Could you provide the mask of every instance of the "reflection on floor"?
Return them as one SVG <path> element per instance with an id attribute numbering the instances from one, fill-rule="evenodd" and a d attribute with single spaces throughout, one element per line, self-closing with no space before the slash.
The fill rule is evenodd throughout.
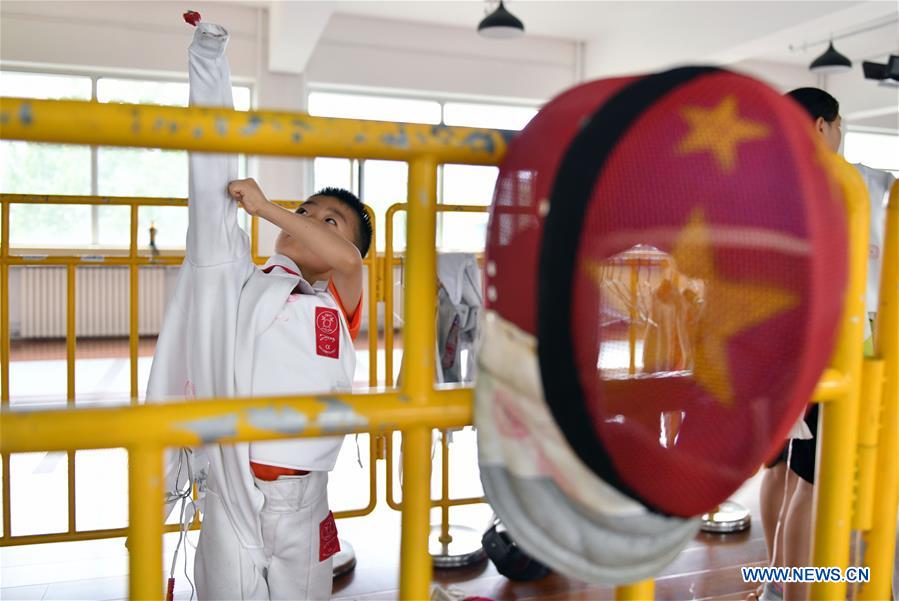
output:
<path id="1" fill-rule="evenodd" d="M 0 548 L 0 599 L 126 599 L 128 558 L 123 538 L 103 540 Z M 754 525 L 747 533 L 732 535 L 701 535 L 657 578 L 656 599 L 742 599 L 751 588 L 741 581 L 739 567 L 764 563 L 765 549 L 757 508 L 759 478 L 752 478 L 734 498 L 752 509 Z M 355 571 L 335 581 L 334 600 L 398 598 L 400 514 L 389 508 L 385 499 L 385 461 L 377 461 L 376 510 L 368 516 L 338 521 L 339 533 L 355 547 L 358 563 Z M 68 465 L 64 453 L 13 454 L 10 465 L 12 534 L 19 535 L 66 530 L 66 488 Z M 127 522 L 127 455 L 122 448 L 76 452 L 76 523 L 79 530 L 123 527 Z M 470 594 L 496 599 L 613 599 L 613 591 L 554 575 L 536 583 L 518 584 L 507 582 L 487 561 L 469 568 L 435 571 L 434 581 Z M 11 373 L 13 404 L 33 407 L 65 404 L 65 343 L 57 342 L 14 346 Z M 127 402 L 129 375 L 126 341 L 78 341 L 76 387 L 79 405 Z M 329 500 L 334 511 L 366 507 L 369 501 L 369 444 L 367 435 L 347 438 L 329 485 Z M 467 429 L 453 435 L 450 489 L 454 498 L 482 495 L 478 477 L 474 431 Z M 491 519 L 490 508 L 483 504 L 452 508 L 450 522 L 483 530 Z M 193 548 L 180 554 L 176 574 L 176 599 L 190 600 L 191 586 L 183 571 L 192 562 Z M 146 382 L 154 341 L 141 342 L 138 381 Z M 368 353 L 359 348 L 356 381 L 367 384 Z M 165 572 L 167 578 L 178 535 L 172 533 L 165 538 Z M 399 470 L 393 469 L 393 494 L 400 496 Z M 438 470 L 432 480 L 432 495 L 440 495 Z M 395 466 L 399 460 L 399 438 L 394 441 Z M 432 523 L 438 523 L 439 511 L 432 512 Z M 394 364 L 398 370 L 400 353 L 396 351 Z M 379 353 L 379 365 L 383 367 L 383 347 Z M 196 532 L 188 536 L 196 545 Z"/>
<path id="2" fill-rule="evenodd" d="M 10 385 L 11 405 L 33 408 L 47 408 L 65 405 L 67 386 L 66 348 L 64 340 L 37 340 L 15 341 L 11 341 Z M 79 339 L 76 346 L 75 379 L 76 406 L 89 406 L 129 403 L 130 383 L 129 347 L 127 339 Z M 142 338 L 139 345 L 138 362 L 138 386 L 140 399 L 144 397 L 155 345 L 155 338 Z M 356 345 L 355 385 L 367 386 L 369 382 L 369 357 L 368 342 L 363 333 Z M 377 361 L 380 382 L 384 380 L 385 350 L 380 340 Z M 399 336 L 394 347 L 394 378 L 398 372 L 402 353 Z"/>
<path id="3" fill-rule="evenodd" d="M 0 551 L 0 574 L 3 585 L 0 594 L 1 599 L 62 599 L 111 600 L 127 598 L 128 558 L 123 539 L 105 540 L 5 548 Z M 729 535 L 700 534 L 678 558 L 656 578 L 656 598 L 660 600 L 711 599 L 743 599 L 751 588 L 741 581 L 739 567 L 762 565 L 765 559 L 765 548 L 757 510 L 759 478 L 753 478 L 734 498 L 752 508 L 754 524 L 748 532 Z M 338 521 L 339 534 L 355 547 L 358 562 L 355 570 L 335 581 L 333 599 L 338 600 L 392 600 L 398 598 L 399 535 L 400 514 L 388 508 L 382 497 L 375 512 L 365 517 Z M 486 561 L 469 568 L 435 571 L 434 582 L 468 593 L 495 599 L 594 600 L 615 598 L 612 589 L 592 586 L 558 575 L 533 583 L 511 583 L 498 574 L 490 563 Z M 483 529 L 490 518 L 490 509 L 483 505 L 456 508 L 451 514 L 451 522 Z M 184 575 L 184 555 L 182 551 L 176 571 L 175 600 L 190 600 L 191 585 Z M 177 534 L 169 534 L 165 541 L 165 578 L 170 568 Z M 187 561 L 191 565 L 194 550 L 188 546 Z M 190 539 L 195 545 L 197 533 L 190 533 Z M 437 512 L 431 515 L 436 524 Z M 332 493 L 332 504 L 337 504 Z"/>

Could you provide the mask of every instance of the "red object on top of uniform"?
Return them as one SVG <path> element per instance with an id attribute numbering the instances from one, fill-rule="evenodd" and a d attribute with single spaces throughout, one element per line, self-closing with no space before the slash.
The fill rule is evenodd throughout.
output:
<path id="1" fill-rule="evenodd" d="M 197 26 L 201 19 L 201 14 L 193 10 L 189 10 L 183 14 L 185 22 L 193 26 Z"/>
<path id="2" fill-rule="evenodd" d="M 828 154 L 804 113 L 791 101 L 755 79 L 712 68 L 690 67 L 649 76 L 591 82 L 569 90 L 546 105 L 509 146 L 497 180 L 488 230 L 486 276 L 487 307 L 536 338 L 545 400 L 571 449 L 597 476 L 661 514 L 696 516 L 728 498 L 779 447 L 810 399 L 835 342 L 847 272 L 845 217 L 842 198 L 827 170 Z"/>

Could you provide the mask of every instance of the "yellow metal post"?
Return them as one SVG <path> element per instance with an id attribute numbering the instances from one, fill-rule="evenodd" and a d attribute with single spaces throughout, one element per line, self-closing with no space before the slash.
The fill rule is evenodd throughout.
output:
<path id="1" fill-rule="evenodd" d="M 866 188 L 857 170 L 840 157 L 833 154 L 830 158 L 832 172 L 839 182 L 845 198 L 848 232 L 848 256 L 849 276 L 837 345 L 831 365 L 848 376 L 850 385 L 845 398 L 822 404 L 819 433 L 819 461 L 815 495 L 815 508 L 811 565 L 823 567 L 839 567 L 845 569 L 848 565 L 854 477 L 855 473 L 858 412 L 862 371 L 865 310 L 864 302 L 868 249 L 869 201 Z M 843 599 L 846 593 L 846 582 L 814 582 L 810 589 L 810 599 Z"/>
<path id="2" fill-rule="evenodd" d="M 9 343 L 9 266 L 7 262 L 9 245 L 9 228 L 10 206 L 7 202 L 0 205 L 0 409 L 7 410 L 10 400 L 9 373 L 10 350 Z M 2 526 L 4 538 L 10 537 L 11 520 L 10 467 L 10 453 L 1 453 L 0 460 L 2 464 Z"/>
<path id="3" fill-rule="evenodd" d="M 896 514 L 899 501 L 899 185 L 893 184 L 887 215 L 880 297 L 874 353 L 884 362 L 881 425 L 878 449 L 872 511 L 872 529 L 865 534 L 866 550 L 864 562 L 870 569 L 871 582 L 862 585 L 858 597 L 862 601 L 877 601 L 889 598 L 895 555 Z"/>
<path id="4" fill-rule="evenodd" d="M 872 511 L 876 466 L 883 380 L 883 361 L 865 357 L 863 365 L 862 390 L 860 401 L 858 425 L 858 444 L 855 510 L 853 516 L 852 529 L 865 531 L 871 527 Z"/>
<path id="5" fill-rule="evenodd" d="M 615 597 L 616 601 L 651 601 L 654 597 L 654 580 L 649 579 L 636 583 L 617 587 Z"/>
<path id="6" fill-rule="evenodd" d="M 413 405 L 426 406 L 431 402 L 435 374 L 436 252 L 435 245 L 436 223 L 436 187 L 437 165 L 432 158 L 422 158 L 411 161 L 409 175 L 409 220 L 407 230 L 407 275 L 404 302 L 404 372 L 403 391 Z M 403 431 L 403 506 L 401 543 L 400 598 L 406 600 L 428 599 L 433 564 L 428 551 L 430 523 L 430 457 L 431 429 L 425 425 Z"/>
<path id="7" fill-rule="evenodd" d="M 369 385 L 375 388 L 378 384 L 378 363 L 377 359 L 378 349 L 377 309 L 378 303 L 378 275 L 376 219 L 374 211 L 366 205 L 365 210 L 369 217 L 371 228 L 371 241 L 367 260 L 368 292 L 368 333 L 369 355 Z M 374 455 L 371 456 L 372 462 L 374 461 Z"/>
<path id="8" fill-rule="evenodd" d="M 76 267 L 72 265 L 67 265 L 66 312 L 67 384 L 67 408 L 71 409 L 75 408 L 75 381 L 76 307 Z M 67 507 L 68 521 L 67 532 L 72 533 L 76 531 L 75 508 L 76 473 L 75 462 L 75 450 L 67 450 Z"/>
<path id="9" fill-rule="evenodd" d="M 161 448 L 151 445 L 142 445 L 129 448 L 129 537 L 128 541 L 129 555 L 129 595 L 131 599 L 145 600 L 162 599 L 162 580 L 163 576 L 162 553 L 162 508 L 163 490 L 162 455 Z"/>
<path id="10" fill-rule="evenodd" d="M 11 537 L 11 533 L 10 482 L 10 454 L 5 451 L 2 455 L 2 489 L 3 512 L 2 518 L 3 538 L 7 538 Z"/>
<path id="11" fill-rule="evenodd" d="M 0 208 L 0 408 L 5 409 L 9 406 L 9 339 L 8 328 L 9 324 L 8 303 L 9 268 L 6 261 L 9 241 L 9 204 L 4 202 Z M 8 453 L 3 453 L 0 457 L 0 469 L 2 469 L 2 479 L 0 483 L 2 487 L 2 524 L 3 538 L 10 537 L 10 478 L 9 474 L 10 462 Z"/>
<path id="12" fill-rule="evenodd" d="M 9 321 L 9 270 L 8 259 L 10 242 L 9 237 L 10 204 L 4 202 L 0 208 L 0 254 L 0 285 L 2 285 L 2 293 L 0 293 L 0 341 L 0 380 L 0 406 L 8 407 L 10 398 L 9 373 L 10 352 Z M 4 471 L 4 479 L 6 476 L 6 471 Z"/>
<path id="13" fill-rule="evenodd" d="M 393 279 L 394 273 L 394 250 L 393 246 L 394 216 L 398 210 L 406 206 L 402 204 L 394 204 L 387 209 L 385 216 L 385 251 L 383 280 L 384 284 L 385 309 L 384 314 L 385 342 L 385 385 L 389 387 L 394 386 L 393 363 L 394 333 L 394 312 L 395 308 Z"/>
<path id="14" fill-rule="evenodd" d="M 130 395 L 132 404 L 137 404 L 138 398 L 138 356 L 139 334 L 138 330 L 139 292 L 139 269 L 137 263 L 133 262 L 129 266 L 129 347 L 130 365 Z M 130 258 L 136 260 L 138 256 L 138 205 L 132 205 L 130 213 L 130 241 L 129 254 Z"/>
<path id="15" fill-rule="evenodd" d="M 66 349 L 67 371 L 67 397 L 69 407 L 74 406 L 75 394 L 75 363 L 76 341 L 75 321 L 76 317 L 76 266 L 71 264 L 66 267 L 67 272 L 66 305 Z"/>
<path id="16" fill-rule="evenodd" d="M 441 531 L 439 539 L 442 544 L 448 544 L 453 541 L 449 531 L 449 463 L 449 457 L 448 430 L 441 430 L 441 501 Z"/>

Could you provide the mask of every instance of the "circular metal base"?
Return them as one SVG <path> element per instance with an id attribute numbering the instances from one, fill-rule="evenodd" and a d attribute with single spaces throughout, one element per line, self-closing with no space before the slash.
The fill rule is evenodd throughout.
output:
<path id="1" fill-rule="evenodd" d="M 745 507 L 733 501 L 726 501 L 718 506 L 716 511 L 704 514 L 702 516 L 701 530 L 705 532 L 718 533 L 732 533 L 744 531 L 750 527 L 751 521 L 751 516 L 749 510 Z"/>
<path id="2" fill-rule="evenodd" d="M 333 578 L 337 578 L 351 572 L 356 567 L 356 556 L 352 545 L 344 539 L 339 538 L 340 551 L 332 557 L 332 568 Z"/>
<path id="3" fill-rule="evenodd" d="M 486 558 L 486 554 L 481 544 L 482 533 L 470 527 L 453 525 L 449 525 L 449 533 L 452 539 L 448 544 L 440 543 L 441 525 L 432 526 L 429 539 L 429 550 L 435 568 L 448 568 L 465 567 L 481 561 Z"/>

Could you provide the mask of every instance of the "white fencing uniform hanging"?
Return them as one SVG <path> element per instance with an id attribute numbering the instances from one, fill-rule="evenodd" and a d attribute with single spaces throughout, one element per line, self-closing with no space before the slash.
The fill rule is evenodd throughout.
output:
<path id="1" fill-rule="evenodd" d="M 445 253 L 438 256 L 437 265 L 439 283 L 438 298 L 437 338 L 440 370 L 442 374 L 442 381 L 447 383 L 456 382 L 471 383 L 474 379 L 479 318 L 483 303 L 481 277 L 475 256 L 470 253 Z M 462 361 L 462 351 L 466 351 L 466 367 L 463 378 Z"/>
<path id="2" fill-rule="evenodd" d="M 870 314 L 876 313 L 878 309 L 880 283 L 883 260 L 883 246 L 885 231 L 886 211 L 889 193 L 895 179 L 889 172 L 871 168 L 862 164 L 854 164 L 861 174 L 869 193 L 870 201 L 870 216 L 868 273 L 865 300 L 866 311 Z M 866 319 L 865 328 L 865 339 L 869 338 L 871 334 L 870 324 Z"/>
<path id="3" fill-rule="evenodd" d="M 237 179 L 237 156 L 190 152 L 189 215 L 186 256 L 157 346 L 146 397 L 152 402 L 185 397 L 243 397 L 328 391 L 351 385 L 356 359 L 346 320 L 336 300 L 324 286 L 310 287 L 290 258 L 275 255 L 263 271 L 253 265 L 248 237 L 237 224 L 237 204 L 227 193 L 228 182 Z M 327 599 L 331 590 L 331 557 L 339 548 L 336 530 L 327 502 L 327 471 L 334 466 L 341 438 L 286 441 L 286 447 L 264 444 L 255 449 L 263 459 L 289 448 L 297 458 L 284 462 L 311 470 L 310 475 L 267 482 L 255 479 L 250 468 L 250 444 L 207 445 L 208 479 L 203 522 L 195 566 L 198 594 L 201 599 Z M 232 108 L 230 76 L 225 50 L 229 33 L 217 25 L 200 23 L 189 51 L 190 105 Z M 184 423 L 209 443 L 234 431 L 236 417 Z M 272 428 L 274 418 L 288 422 L 301 418 L 286 411 L 276 417 L 262 411 L 255 415 L 262 427 Z M 178 473 L 187 473 L 177 462 L 167 465 L 166 490 L 175 490 Z M 302 357 L 305 362 L 283 362 L 292 357 Z M 280 328 L 295 328 L 296 335 L 287 334 Z"/>

